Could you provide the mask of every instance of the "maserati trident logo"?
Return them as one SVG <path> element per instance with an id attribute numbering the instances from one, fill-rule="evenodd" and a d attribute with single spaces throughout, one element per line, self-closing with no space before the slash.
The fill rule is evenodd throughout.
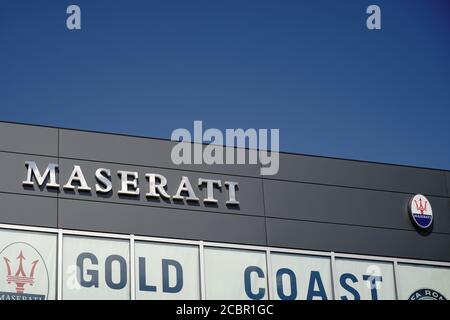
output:
<path id="1" fill-rule="evenodd" d="M 25 271 L 23 265 L 25 258 L 22 251 L 20 251 L 20 255 L 16 258 L 19 260 L 19 266 L 15 274 L 12 274 L 11 261 L 7 257 L 3 257 L 6 264 L 7 272 L 7 280 L 8 284 L 15 283 L 16 287 L 16 293 L 20 293 L 20 294 L 24 293 L 25 285 L 28 284 L 31 286 L 34 284 L 34 275 L 37 263 L 40 261 L 35 259 L 31 264 L 31 269 L 28 277 Z"/>
<path id="2" fill-rule="evenodd" d="M 17 242 L 7 246 L 1 251 L 0 255 L 4 263 L 0 270 L 0 300 L 44 300 L 48 297 L 49 279 L 47 269 L 43 260 L 39 253 L 34 247 L 27 243 Z"/>
<path id="3" fill-rule="evenodd" d="M 414 200 L 415 205 L 417 210 L 420 211 L 420 214 L 424 214 L 427 210 L 427 205 L 428 201 L 426 200 L 425 199 L 423 204 L 422 202 L 422 198 L 419 198 L 419 202 L 418 204 L 417 200 Z"/>
<path id="4" fill-rule="evenodd" d="M 418 194 L 411 198 L 409 205 L 409 211 L 412 222 L 418 227 L 422 229 L 426 229 L 430 227 L 433 221 L 433 214 L 431 205 L 428 199 L 424 195 Z"/>

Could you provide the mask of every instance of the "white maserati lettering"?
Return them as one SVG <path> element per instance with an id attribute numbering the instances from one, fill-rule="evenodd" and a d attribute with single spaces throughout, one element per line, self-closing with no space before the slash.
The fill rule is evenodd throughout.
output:
<path id="1" fill-rule="evenodd" d="M 188 176 L 183 176 L 179 179 L 177 188 L 175 194 L 171 195 L 167 192 L 168 181 L 166 177 L 160 174 L 152 173 L 146 173 L 145 176 L 147 183 L 147 191 L 144 195 L 148 198 L 172 199 L 176 201 L 200 202 L 200 199 L 195 192 L 202 192 L 206 194 L 202 200 L 204 203 L 217 204 L 218 200 L 215 197 L 215 190 L 222 189 L 222 184 L 225 188 L 229 198 L 225 202 L 226 205 L 239 205 L 239 201 L 236 198 L 236 193 L 238 189 L 238 182 L 228 181 L 224 181 L 213 179 L 200 178 L 193 185 Z M 50 163 L 42 174 L 38 167 L 34 161 L 26 161 L 25 165 L 27 169 L 26 179 L 21 183 L 25 186 L 34 186 L 35 182 L 39 187 L 54 188 L 61 188 L 58 179 L 58 164 Z M 117 173 L 119 187 L 117 194 L 125 196 L 139 196 L 141 191 L 139 184 L 139 173 L 135 171 L 130 171 L 118 170 Z M 71 173 L 67 181 L 62 187 L 63 190 L 77 190 L 83 192 L 89 192 L 92 190 L 87 181 L 80 165 L 74 165 Z M 111 170 L 106 168 L 98 168 L 95 172 L 95 184 L 94 189 L 97 194 L 105 194 L 113 191 L 113 187 Z M 197 191 L 192 187 L 197 185 Z"/>

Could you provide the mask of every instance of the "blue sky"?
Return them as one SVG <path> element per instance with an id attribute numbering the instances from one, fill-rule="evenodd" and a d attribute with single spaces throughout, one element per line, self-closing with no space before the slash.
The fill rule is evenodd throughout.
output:
<path id="1" fill-rule="evenodd" d="M 205 128 L 279 128 L 281 151 L 450 169 L 450 3 L 444 0 L 348 1 L 267 1 L 261 0 L 115 1 L 48 1 L 0 0 L 0 120 L 23 122 L 167 138 L 175 128 L 192 128 L 194 120 L 202 120 Z M 66 7 L 71 4 L 80 5 L 82 13 L 82 31 L 66 30 Z M 380 5 L 382 14 L 382 30 L 370 31 L 366 29 L 366 7 L 371 4 Z"/>

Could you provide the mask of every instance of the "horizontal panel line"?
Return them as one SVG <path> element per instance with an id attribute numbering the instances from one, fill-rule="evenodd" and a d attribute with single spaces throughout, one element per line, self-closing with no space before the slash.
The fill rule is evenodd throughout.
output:
<path id="1" fill-rule="evenodd" d="M 258 180 L 262 180 L 261 176 L 257 175 L 247 175 L 228 173 L 223 173 L 215 171 L 196 170 L 191 168 L 187 169 L 183 169 L 174 167 L 164 167 L 156 165 L 151 165 L 128 163 L 99 160 L 89 159 L 78 158 L 66 157 L 59 157 L 59 159 L 66 160 L 84 161 L 89 162 L 97 162 L 111 164 L 115 164 L 123 166 L 132 166 L 146 168 L 152 168 L 166 170 L 180 171 L 196 173 L 201 173 L 217 175 L 228 176 L 248 178 Z"/>
<path id="2" fill-rule="evenodd" d="M 52 195 L 40 194 L 22 193 L 18 192 L 4 191 L 0 191 L 0 194 L 7 194 L 21 196 L 22 196 L 41 197 L 46 198 L 57 200 L 57 196 L 56 192 L 52 197 Z"/>
<path id="3" fill-rule="evenodd" d="M 92 199 L 84 199 L 78 198 L 62 197 L 58 192 L 59 196 L 38 195 L 34 194 L 21 193 L 4 191 L 0 191 L 0 194 L 9 194 L 13 195 L 24 196 L 43 197 L 57 200 L 67 200 L 88 202 L 101 203 L 103 204 L 118 205 L 135 206 L 149 208 L 154 208 L 172 210 L 178 210 L 199 212 L 210 213 L 225 214 L 229 215 L 246 216 L 257 217 L 264 218 L 263 214 L 242 213 L 228 212 L 210 210 L 204 209 L 206 210 L 201 210 L 193 208 L 183 208 L 169 207 L 153 205 L 148 205 L 136 203 L 113 202 L 109 201 L 104 201 Z"/>
<path id="4" fill-rule="evenodd" d="M 357 186 L 343 185 L 332 184 L 326 183 L 306 181 L 288 180 L 284 179 L 266 178 L 263 177 L 262 180 L 265 181 L 270 181 L 281 182 L 294 183 L 320 186 L 340 188 L 351 189 L 361 190 L 366 191 L 370 191 L 388 193 L 414 195 L 414 192 L 403 191 L 383 189 L 374 188 Z M 450 201 L 450 195 L 441 195 L 426 193 L 424 191 L 423 195 L 431 197 L 449 199 Z"/>
<path id="5" fill-rule="evenodd" d="M 6 150 L 0 150 L 0 153 L 14 154 L 21 155 L 25 155 L 36 156 L 43 157 L 58 158 L 58 155 L 56 154 L 43 154 L 29 153 L 16 151 Z"/>
<path id="6" fill-rule="evenodd" d="M 241 213 L 227 212 L 207 210 L 203 210 L 187 208 L 179 208 L 159 206 L 148 205 L 117 202 L 110 202 L 98 200 L 86 199 L 82 199 L 63 197 L 59 197 L 58 200 L 68 200 L 75 201 L 92 202 L 113 205 L 118 205 L 135 206 L 147 208 L 154 208 L 170 210 L 181 211 L 189 211 L 207 213 L 220 214 L 240 216 L 248 216 L 252 217 L 265 218 L 262 214 L 260 215 L 248 213 Z"/>
<path id="7" fill-rule="evenodd" d="M 300 219 L 286 218 L 282 217 L 266 216 L 266 219 L 289 221 L 302 222 L 314 223 L 323 224 L 335 225 L 346 226 L 363 228 L 380 229 L 390 230 L 401 231 L 414 232 L 416 233 L 417 231 L 413 229 L 408 229 L 398 228 L 388 227 L 374 226 L 366 225 L 354 224 L 335 222 L 324 221 L 316 220 Z M 431 233 L 433 234 L 448 235 L 450 236 L 450 233 L 434 231 Z"/>
<path id="8" fill-rule="evenodd" d="M 360 227 L 371 228 L 416 232 L 415 230 L 411 229 L 395 228 L 391 227 L 371 226 L 366 225 L 345 223 L 325 221 L 305 219 L 298 219 L 275 216 L 265 215 L 267 216 L 248 213 L 221 212 L 221 211 L 204 210 L 185 208 L 176 208 L 170 207 L 158 206 L 139 204 L 134 203 L 110 202 L 92 199 L 81 199 L 75 198 L 50 196 L 44 195 L 26 194 L 11 192 L 0 191 L 0 194 L 8 194 L 22 196 L 42 197 L 49 198 L 57 200 L 66 200 L 77 201 L 90 202 L 113 205 L 138 206 L 138 207 L 153 208 L 181 211 L 189 211 L 207 213 L 221 214 L 238 216 L 242 216 L 262 218 L 283 220 L 303 222 L 317 223 L 337 225 Z M 438 234 L 450 235 L 450 233 L 441 232 L 433 231 L 433 233 Z"/>
<path id="9" fill-rule="evenodd" d="M 49 157 L 54 158 L 60 160 L 70 160 L 91 162 L 95 162 L 111 164 L 115 165 L 128 166 L 132 166 L 146 168 L 152 168 L 166 170 L 180 171 L 196 173 L 201 173 L 219 175 L 227 176 L 248 178 L 260 180 L 263 177 L 259 175 L 247 175 L 239 174 L 225 173 L 210 171 L 192 169 L 192 168 L 187 169 L 183 169 L 175 167 L 166 167 L 155 165 L 144 164 L 132 163 L 116 162 L 105 160 L 88 159 L 82 158 L 66 157 L 47 155 L 43 155 L 31 153 L 16 152 L 10 151 L 6 151 L 0 150 L 1 153 L 5 153 L 22 155 L 26 155 L 44 157 Z M 222 168 L 225 170 L 228 168 Z"/>

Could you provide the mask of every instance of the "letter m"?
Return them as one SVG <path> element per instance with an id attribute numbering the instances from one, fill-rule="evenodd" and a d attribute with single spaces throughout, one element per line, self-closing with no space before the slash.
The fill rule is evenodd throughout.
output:
<path id="1" fill-rule="evenodd" d="M 248 140 L 248 146 L 249 164 L 257 164 L 257 152 L 258 144 L 257 131 L 251 128 L 244 131 L 245 130 L 238 128 L 240 129 L 226 129 L 226 142 L 227 146 L 226 161 L 227 164 L 234 164 L 234 146 L 238 147 L 237 148 L 237 164 L 245 164 L 246 152 L 246 140 Z"/>
<path id="2" fill-rule="evenodd" d="M 34 161 L 26 161 L 25 164 L 27 168 L 27 179 L 21 183 L 24 185 L 33 186 L 33 182 L 32 180 L 34 176 L 38 186 L 42 186 L 49 176 L 49 180 L 46 185 L 48 187 L 52 187 L 59 188 L 59 185 L 56 180 L 56 169 L 58 168 L 58 164 L 54 164 L 50 163 L 47 167 L 44 173 L 41 176 L 39 169 Z"/>

